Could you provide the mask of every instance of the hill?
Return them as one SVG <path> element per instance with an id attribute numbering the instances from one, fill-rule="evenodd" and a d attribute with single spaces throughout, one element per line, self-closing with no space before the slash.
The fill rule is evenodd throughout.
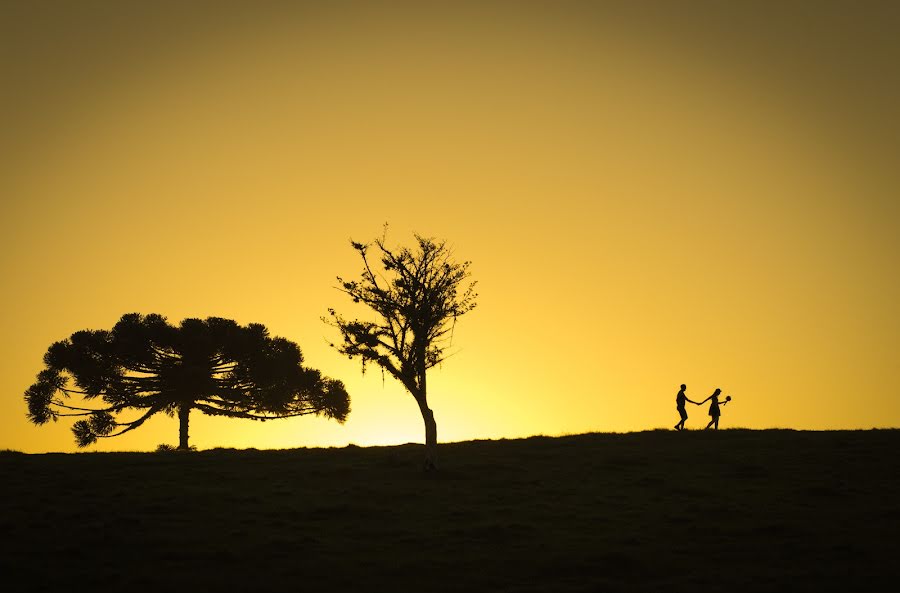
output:
<path id="1" fill-rule="evenodd" d="M 1 454 L 3 573 L 12 591 L 277 591 L 375 591 L 379 592 L 510 591 L 897 591 L 900 511 L 900 430 L 818 432 L 726 430 L 585 435 L 442 444 L 439 473 L 420 472 L 421 446 L 261 451 L 221 449 L 190 453 Z"/>

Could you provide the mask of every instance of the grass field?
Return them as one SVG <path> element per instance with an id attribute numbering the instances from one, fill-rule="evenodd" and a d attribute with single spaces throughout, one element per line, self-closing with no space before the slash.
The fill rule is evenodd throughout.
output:
<path id="1" fill-rule="evenodd" d="M 420 472 L 420 446 L 263 451 L 222 449 L 190 453 L 0 454 L 2 561 L 7 591 L 117 591 L 121 592 L 312 591 L 434 592 L 453 591 L 691 591 L 900 591 L 900 434 L 898 430 L 817 432 L 725 430 L 717 432 L 651 432 L 467 442 L 440 446 L 440 472 Z"/>

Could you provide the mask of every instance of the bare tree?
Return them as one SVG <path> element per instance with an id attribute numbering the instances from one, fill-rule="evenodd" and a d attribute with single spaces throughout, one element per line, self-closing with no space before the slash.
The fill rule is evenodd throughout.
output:
<path id="1" fill-rule="evenodd" d="M 387 249 L 384 236 L 368 244 L 351 241 L 351 245 L 359 254 L 364 264 L 360 280 L 348 281 L 338 276 L 339 290 L 351 297 L 354 302 L 365 304 L 377 314 L 379 321 L 348 320 L 330 308 L 325 321 L 340 330 L 343 342 L 335 347 L 350 358 L 360 357 L 365 372 L 367 363 L 373 362 L 400 381 L 416 401 L 424 421 L 426 451 L 425 470 L 435 469 L 437 427 L 433 412 L 428 406 L 426 371 L 444 360 L 456 320 L 476 306 L 475 282 L 464 284 L 469 275 L 470 261 L 456 263 L 446 242 L 423 237 L 415 234 L 416 248 Z M 373 247 L 381 268 L 374 266 L 370 251 Z"/>

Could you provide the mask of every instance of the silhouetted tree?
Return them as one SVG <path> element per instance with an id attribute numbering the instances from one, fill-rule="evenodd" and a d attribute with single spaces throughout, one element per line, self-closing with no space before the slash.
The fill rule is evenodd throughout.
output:
<path id="1" fill-rule="evenodd" d="M 379 315 L 377 322 L 346 319 L 331 309 L 325 321 L 340 330 L 343 341 L 336 349 L 351 358 L 360 356 L 364 372 L 367 363 L 374 362 L 401 382 L 416 400 L 425 424 L 426 470 L 434 469 L 437 441 L 437 428 L 433 413 L 427 402 L 426 371 L 442 361 L 457 318 L 473 309 L 476 304 L 475 281 L 463 287 L 471 262 L 455 263 L 447 244 L 416 235 L 416 249 L 402 248 L 392 251 L 385 246 L 385 236 L 369 245 L 351 241 L 352 246 L 362 258 L 363 266 L 360 281 L 346 281 L 339 276 L 340 290 L 350 296 L 354 302 L 365 304 Z M 382 268 L 376 272 L 369 256 L 369 250 L 374 243 Z"/>
<path id="2" fill-rule="evenodd" d="M 349 412 L 349 398 L 342 382 L 324 377 L 316 370 L 303 367 L 301 351 L 295 343 L 283 338 L 270 336 L 266 327 L 260 324 L 241 325 L 223 318 L 185 319 L 178 327 L 169 324 L 162 315 L 125 314 L 111 330 L 82 330 L 50 346 L 44 357 L 46 368 L 39 373 L 36 382 L 25 393 L 29 420 L 39 425 L 63 416 L 85 416 L 74 423 L 72 430 L 80 447 L 133 430 L 159 412 L 179 417 L 179 449 L 188 449 L 189 413 L 194 409 L 206 415 L 263 420 L 317 414 L 343 422 Z M 136 418 L 123 419 L 128 412 L 137 412 Z"/>

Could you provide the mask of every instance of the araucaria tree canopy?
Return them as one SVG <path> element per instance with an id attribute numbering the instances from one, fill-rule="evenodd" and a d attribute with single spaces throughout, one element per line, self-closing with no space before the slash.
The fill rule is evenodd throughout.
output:
<path id="1" fill-rule="evenodd" d="M 467 283 L 470 261 L 456 262 L 447 243 L 416 235 L 416 248 L 388 249 L 383 238 L 374 241 L 375 257 L 370 257 L 371 244 L 351 243 L 362 259 L 363 269 L 359 280 L 345 280 L 339 276 L 340 287 L 354 302 L 364 304 L 376 313 L 377 321 L 347 319 L 332 309 L 326 321 L 340 330 L 342 342 L 335 347 L 350 358 L 360 357 L 364 371 L 366 363 L 375 363 L 402 383 L 418 403 L 425 427 L 426 470 L 434 469 L 437 443 L 437 427 L 433 412 L 428 405 L 426 375 L 427 370 L 443 361 L 456 320 L 476 306 L 475 282 Z"/>
<path id="2" fill-rule="evenodd" d="M 270 336 L 266 327 L 260 324 L 241 325 L 223 318 L 186 319 L 178 326 L 170 325 L 162 315 L 125 314 L 111 330 L 82 330 L 50 346 L 44 357 L 46 368 L 39 373 L 36 383 L 25 391 L 29 420 L 39 425 L 63 416 L 84 417 L 72 426 L 78 446 L 83 447 L 96 442 L 98 438 L 112 437 L 131 431 L 159 412 L 179 416 L 179 449 L 188 449 L 189 414 L 193 409 L 207 415 L 262 420 L 317 414 L 343 422 L 349 413 L 349 397 L 342 382 L 324 377 L 317 370 L 306 368 L 298 345 L 284 338 Z"/>

